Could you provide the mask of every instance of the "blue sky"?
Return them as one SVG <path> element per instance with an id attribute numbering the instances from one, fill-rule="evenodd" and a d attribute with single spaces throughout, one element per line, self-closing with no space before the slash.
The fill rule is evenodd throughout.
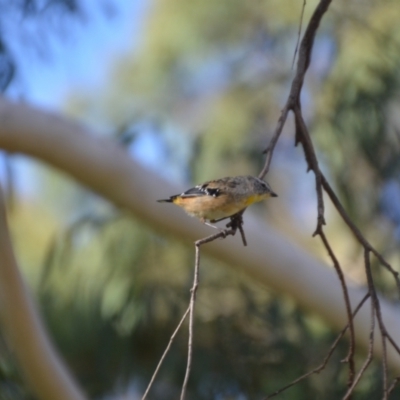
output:
<path id="1" fill-rule="evenodd" d="M 130 52 L 140 40 L 143 23 L 150 2 L 145 0 L 104 0 L 82 0 L 81 4 L 84 11 L 84 18 L 78 15 L 57 13 L 51 18 L 47 15 L 22 18 L 9 18 L 4 29 L 8 36 L 13 38 L 8 44 L 18 67 L 17 75 L 7 95 L 46 108 L 62 112 L 67 98 L 74 90 L 86 91 L 106 85 L 112 62 L 125 53 Z M 166 161 L 165 146 L 159 140 L 151 127 L 141 126 L 134 142 L 130 149 L 132 156 L 149 168 Z M 14 157 L 13 167 L 16 178 L 14 183 L 20 194 L 36 197 L 42 192 L 40 179 L 43 169 L 38 170 L 36 163 L 24 157 Z M 188 179 L 181 174 L 186 170 L 187 154 L 183 150 L 182 160 L 171 166 L 165 168 L 165 173 L 169 179 L 182 182 Z M 224 77 L 218 74 L 217 81 Z M 175 135 L 177 127 L 174 128 Z"/>
<path id="2" fill-rule="evenodd" d="M 88 88 L 101 85 L 104 81 L 113 59 L 118 55 L 132 50 L 140 35 L 144 14 L 149 3 L 145 0 L 112 0 L 108 1 L 84 0 L 80 2 L 83 10 L 83 16 L 74 14 L 49 12 L 29 17 L 4 18 L 3 30 L 8 38 L 8 45 L 17 64 L 17 76 L 6 95 L 16 98 L 22 98 L 32 103 L 53 109 L 62 108 L 66 96 L 73 87 Z"/>
<path id="3" fill-rule="evenodd" d="M 148 0 L 81 0 L 80 4 L 83 10 L 83 15 L 55 12 L 23 17 L 15 12 L 1 20 L 3 36 L 17 66 L 17 74 L 6 95 L 14 99 L 23 100 L 36 105 L 57 111 L 63 111 L 67 97 L 76 90 L 89 91 L 107 84 L 110 69 L 117 58 L 133 50 L 140 40 L 147 10 L 152 3 Z M 141 126 L 137 133 L 136 140 L 130 148 L 132 156 L 149 168 L 160 163 L 167 165 L 165 146 L 151 127 Z M 39 173 L 35 163 L 25 157 L 13 156 L 14 164 L 15 184 L 19 193 L 36 196 L 40 190 Z M 334 52 L 332 41 L 328 38 L 321 37 L 316 43 L 315 53 L 320 55 L 313 60 L 312 68 L 322 71 L 327 70 L 329 65 L 321 65 L 321 60 L 329 63 Z M 175 166 L 165 168 L 165 173 L 171 179 L 183 182 L 188 178 L 181 175 L 186 169 L 181 159 Z M 393 196 L 385 195 L 394 191 L 398 197 L 400 191 L 398 184 L 384 190 L 383 207 L 388 209 Z M 223 81 L 224 74 L 220 73 L 212 84 Z M 310 185 L 304 185 L 304 179 L 301 187 L 309 191 L 309 186 L 313 184 L 312 179 L 307 179 Z M 304 204 L 314 209 L 314 202 L 308 199 Z M 395 219 L 398 225 L 399 212 L 397 206 Z M 299 192 L 294 200 L 298 209 Z M 0 175 L 4 176 L 4 170 L 0 165 Z M 183 160 L 187 155 L 184 150 Z M 207 79 L 211 79 L 208 72 Z"/>
<path id="4" fill-rule="evenodd" d="M 61 112 L 65 106 L 66 97 L 75 89 L 84 89 L 97 88 L 106 83 L 112 62 L 116 57 L 132 50 L 140 39 L 142 24 L 149 2 L 145 0 L 112 0 L 108 1 L 84 0 L 80 2 L 84 15 L 56 12 L 39 13 L 39 15 L 22 17 L 20 13 L 11 11 L 2 21 L 4 36 L 17 67 L 16 76 L 6 93 L 7 97 L 25 101 L 43 108 Z M 43 170 L 37 168 L 37 164 L 32 160 L 22 156 L 13 156 L 14 185 L 20 194 L 36 197 L 40 185 L 39 178 Z M 4 168 L 0 167 L 3 182 L 5 178 Z"/>

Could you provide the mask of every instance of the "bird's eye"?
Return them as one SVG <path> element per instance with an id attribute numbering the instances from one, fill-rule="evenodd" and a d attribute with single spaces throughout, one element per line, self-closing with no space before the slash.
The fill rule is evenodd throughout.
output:
<path id="1" fill-rule="evenodd" d="M 206 194 L 213 197 L 217 197 L 220 193 L 220 190 L 217 188 L 206 188 L 206 191 L 205 189 Z"/>
<path id="2" fill-rule="evenodd" d="M 264 190 L 269 191 L 271 190 L 268 184 L 264 182 L 262 182 L 262 186 Z"/>

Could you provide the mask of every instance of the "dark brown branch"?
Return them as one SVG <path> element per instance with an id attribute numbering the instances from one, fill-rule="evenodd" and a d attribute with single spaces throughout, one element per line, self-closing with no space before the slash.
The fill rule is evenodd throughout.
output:
<path id="1" fill-rule="evenodd" d="M 378 299 L 372 277 L 370 261 L 370 254 L 371 252 L 376 256 L 383 266 L 391 272 L 395 280 L 400 294 L 400 283 L 398 274 L 384 258 L 372 246 L 365 238 L 360 231 L 352 221 L 348 215 L 324 176 L 319 169 L 312 142 L 302 117 L 300 108 L 296 105 L 294 110 L 296 123 L 296 142 L 302 143 L 309 169 L 313 170 L 316 178 L 316 185 L 318 201 L 318 218 L 317 229 L 315 233 L 320 235 L 336 267 L 334 254 L 330 252 L 329 245 L 325 237 L 322 233 L 321 212 L 321 203 L 322 201 L 320 189 L 324 189 L 330 198 L 333 204 L 358 241 L 363 246 L 365 253 L 365 268 L 368 280 L 368 284 L 379 327 L 381 333 L 382 345 L 383 381 L 383 386 L 384 400 L 386 400 L 388 395 L 388 389 L 387 385 L 388 377 L 388 372 L 387 351 L 386 346 L 389 336 L 384 325 L 380 309 L 379 299 Z M 354 361 L 351 361 L 349 376 L 349 389 L 344 399 L 350 399 L 352 392 L 365 370 L 369 366 L 372 356 L 368 358 L 354 381 Z M 354 336 L 350 343 L 349 353 L 352 359 L 354 352 Z"/>
<path id="2" fill-rule="evenodd" d="M 323 198 L 321 172 L 312 141 L 302 115 L 300 105 L 296 104 L 294 108 L 296 132 L 295 145 L 301 143 L 303 147 L 308 167 L 308 171 L 312 170 L 315 174 L 317 198 L 317 208 L 318 210 L 317 225 L 314 236 L 322 230 L 322 226 L 325 225 L 324 210 L 324 203 Z"/>
<path id="3" fill-rule="evenodd" d="M 296 133 L 295 144 L 301 143 L 304 151 L 308 169 L 313 171 L 315 175 L 318 210 L 317 228 L 314 233 L 319 235 L 332 260 L 339 277 L 344 295 L 350 333 L 350 342 L 348 355 L 345 360 L 349 363 L 349 370 L 348 391 L 343 399 L 350 399 L 354 389 L 372 360 L 373 341 L 375 318 L 375 314 L 377 319 L 382 341 L 383 385 L 384 400 L 386 399 L 393 385 L 388 389 L 387 341 L 389 341 L 400 355 L 400 349 L 386 330 L 381 314 L 379 301 L 373 281 L 370 263 L 370 253 L 374 254 L 382 265 L 391 273 L 395 280 L 400 294 L 400 282 L 399 275 L 374 247 L 368 242 L 348 215 L 324 176 L 320 170 L 313 144 L 301 112 L 300 95 L 306 72 L 310 63 L 312 49 L 315 37 L 319 24 L 331 1 L 327 0 L 321 0 L 314 13 L 309 23 L 300 46 L 296 74 L 293 80 L 289 96 L 279 119 L 274 133 L 266 150 L 266 158 L 264 166 L 259 176 L 264 179 L 269 169 L 274 150 L 287 118 L 289 111 L 293 111 L 295 118 Z M 325 224 L 324 213 L 323 190 L 327 193 L 334 206 L 353 234 L 364 249 L 365 255 L 365 268 L 368 279 L 369 294 L 371 298 L 372 316 L 370 336 L 370 343 L 368 355 L 361 369 L 355 378 L 354 352 L 355 348 L 355 339 L 350 300 L 342 269 L 323 231 L 323 225 Z M 314 370 L 300 378 L 276 393 L 280 393 L 316 371 Z"/>
<path id="4" fill-rule="evenodd" d="M 349 363 L 349 372 L 348 391 L 343 399 L 350 399 L 354 389 L 372 360 L 375 323 L 375 315 L 378 322 L 382 343 L 383 383 L 383 400 L 387 399 L 389 394 L 397 383 L 397 378 L 388 389 L 387 341 L 388 340 L 400 355 L 400 348 L 394 341 L 387 331 L 382 318 L 379 301 L 373 281 L 370 260 L 370 253 L 374 254 L 379 261 L 394 277 L 400 294 L 400 283 L 399 274 L 366 239 L 347 214 L 328 182 L 320 170 L 314 147 L 301 111 L 300 95 L 305 75 L 309 65 L 315 36 L 321 20 L 331 2 L 330 0 L 321 0 L 309 22 L 300 46 L 296 72 L 291 87 L 289 95 L 269 144 L 265 150 L 266 158 L 264 166 L 258 177 L 263 178 L 268 172 L 274 151 L 290 111 L 294 112 L 296 129 L 295 144 L 301 143 L 304 151 L 308 169 L 313 171 L 315 175 L 318 211 L 317 227 L 314 234 L 320 236 L 338 274 L 343 290 L 348 318 L 348 325 L 350 329 L 350 343 L 348 355 L 345 360 Z M 371 296 L 371 321 L 370 342 L 368 355 L 358 374 L 354 378 L 355 372 L 354 360 L 355 340 L 354 329 L 350 301 L 346 284 L 340 265 L 323 231 L 323 225 L 325 224 L 324 213 L 323 190 L 326 192 L 339 214 L 363 248 L 365 255 L 365 268 L 368 280 L 369 296 Z M 304 375 L 287 386 L 272 395 L 275 395 L 292 386 L 313 373 L 321 371 L 318 368 Z M 326 358 L 329 359 L 332 349 Z M 324 362 L 321 367 L 325 367 Z"/>
<path id="5" fill-rule="evenodd" d="M 296 75 L 293 81 L 290 95 L 292 104 L 292 108 L 295 104 L 300 102 L 300 94 L 304 80 L 304 78 L 310 63 L 315 36 L 323 16 L 327 10 L 332 0 L 321 0 L 314 12 L 310 20 L 302 40 L 300 47 Z"/>
<path id="6" fill-rule="evenodd" d="M 299 53 L 295 77 L 293 79 L 288 99 L 283 109 L 272 137 L 268 146 L 264 151 L 266 158 L 264 166 L 259 176 L 262 180 L 268 172 L 276 144 L 280 136 L 289 111 L 294 109 L 294 105 L 299 104 L 300 95 L 305 75 L 309 65 L 315 36 L 321 20 L 328 8 L 332 0 L 321 0 L 314 12 L 308 24 L 299 49 Z"/>

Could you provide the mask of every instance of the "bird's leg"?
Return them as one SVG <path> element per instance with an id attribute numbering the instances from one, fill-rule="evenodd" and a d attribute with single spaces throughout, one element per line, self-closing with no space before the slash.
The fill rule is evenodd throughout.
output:
<path id="1" fill-rule="evenodd" d="M 203 218 L 201 218 L 201 222 L 208 226 L 209 226 L 218 230 L 222 230 L 219 227 L 210 223 L 210 222 L 212 221 L 208 222 Z M 214 219 L 212 222 L 215 222 Z"/>
<path id="2" fill-rule="evenodd" d="M 219 227 L 208 222 L 204 221 L 204 224 L 213 228 L 218 229 L 216 230 L 221 230 L 221 228 L 219 228 Z"/>
<path id="3" fill-rule="evenodd" d="M 219 222 L 229 218 L 232 218 L 228 216 L 229 217 L 224 217 L 216 220 L 212 220 L 212 222 Z"/>
<path id="4" fill-rule="evenodd" d="M 216 220 L 210 220 L 210 222 L 207 222 L 203 217 L 201 220 L 203 223 L 220 231 L 220 233 L 224 233 L 224 238 L 226 237 L 226 233 L 230 228 L 233 232 L 228 234 L 235 234 L 237 230 L 238 228 L 239 230 L 241 235 L 242 241 L 244 246 L 247 246 L 247 242 L 243 228 L 243 212 L 246 210 L 244 209 L 239 212 L 235 214 L 232 216 L 223 218 Z M 211 222 L 217 222 L 229 218 L 230 218 L 230 222 L 227 224 L 225 229 L 221 229 L 221 228 L 215 225 L 211 224 Z"/>
<path id="5" fill-rule="evenodd" d="M 227 225 L 226 224 L 227 228 L 231 228 L 233 230 L 233 234 L 235 234 L 237 229 L 239 229 L 241 235 L 242 241 L 244 246 L 247 246 L 247 242 L 244 231 L 243 226 L 243 212 L 246 210 L 243 210 L 230 217 L 230 221 Z"/>

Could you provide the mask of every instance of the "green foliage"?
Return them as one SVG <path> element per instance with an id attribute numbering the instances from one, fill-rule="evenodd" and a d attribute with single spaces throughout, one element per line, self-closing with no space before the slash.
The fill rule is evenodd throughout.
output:
<path id="1" fill-rule="evenodd" d="M 20 374 L 12 353 L 7 346 L 5 338 L 0 334 L 0 400 L 33 400 L 33 398 L 25 387 L 20 375 Z"/>

